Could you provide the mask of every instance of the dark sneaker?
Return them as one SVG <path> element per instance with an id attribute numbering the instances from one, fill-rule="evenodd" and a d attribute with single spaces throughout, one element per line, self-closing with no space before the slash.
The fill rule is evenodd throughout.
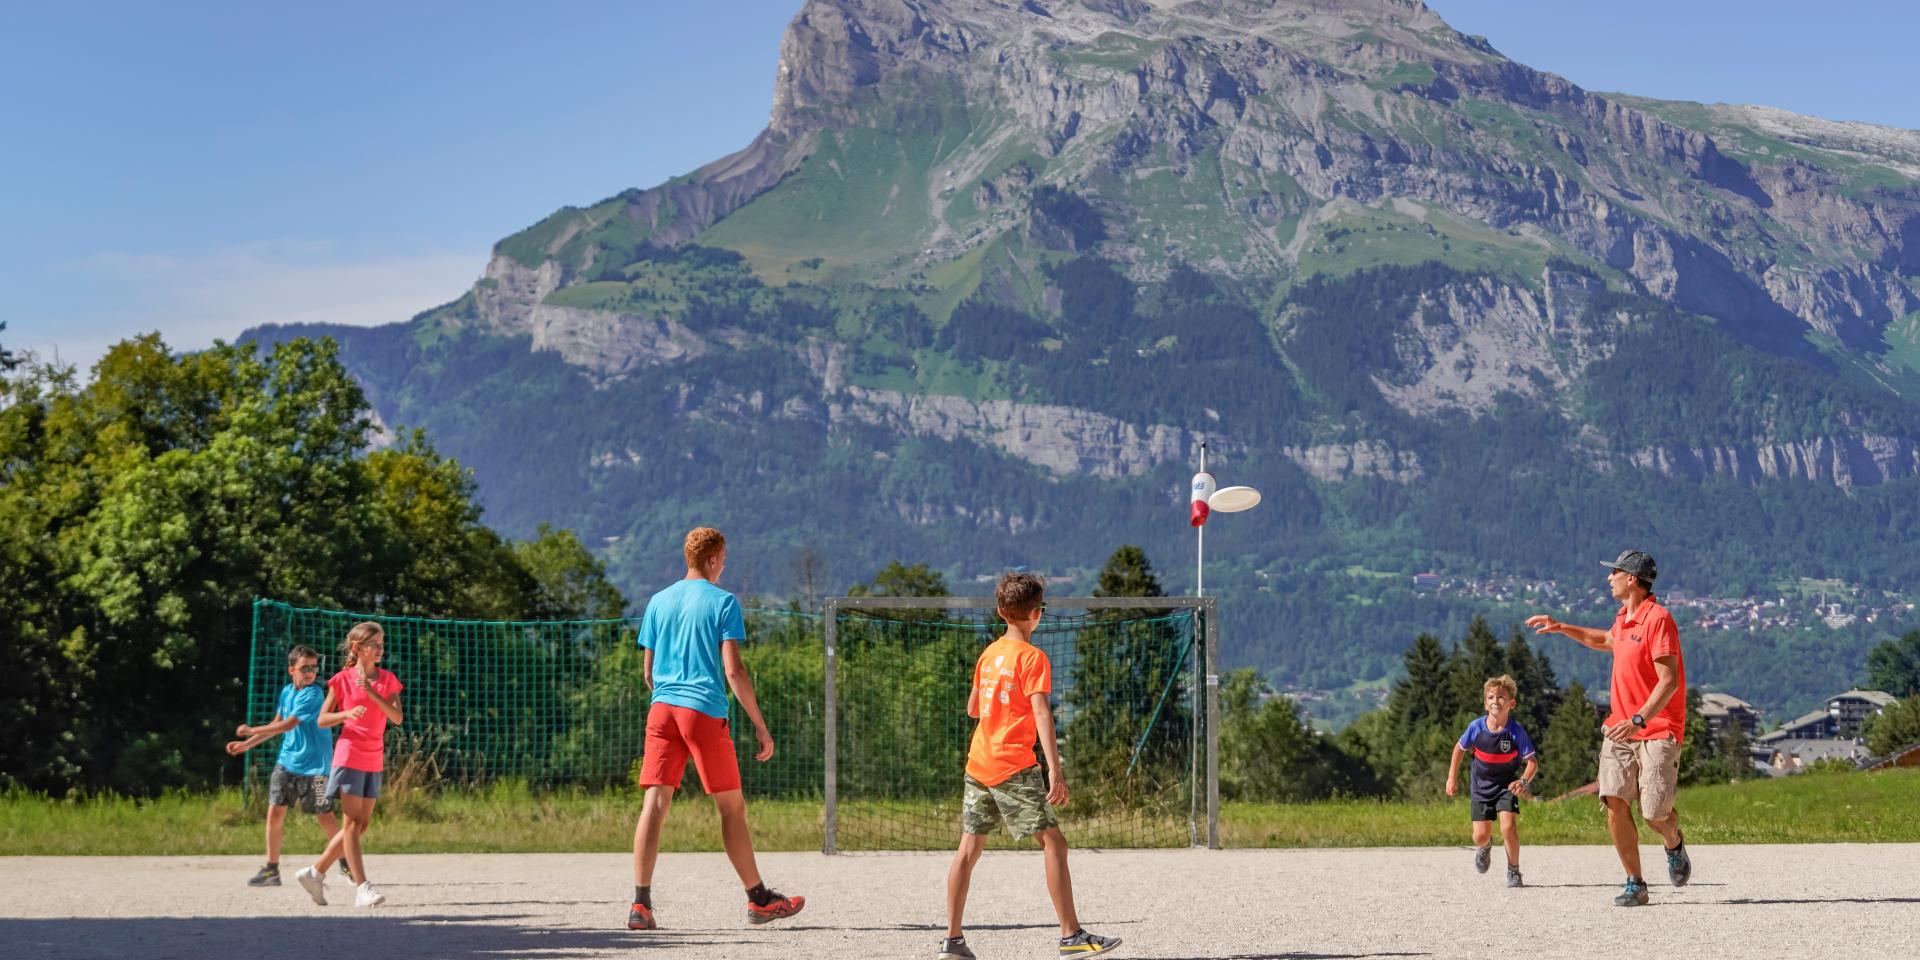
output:
<path id="1" fill-rule="evenodd" d="M 944 938 L 937 960 L 976 960 L 975 955 L 966 944 L 963 937 L 959 938 Z"/>
<path id="2" fill-rule="evenodd" d="M 247 881 L 249 886 L 260 887 L 281 885 L 281 876 L 277 864 L 266 864 L 254 876 Z"/>
<path id="3" fill-rule="evenodd" d="M 1649 898 L 1645 882 L 1635 879 L 1628 879 L 1624 885 L 1623 892 L 1613 899 L 1613 903 L 1617 906 L 1627 907 L 1645 905 L 1649 902 Z"/>
<path id="4" fill-rule="evenodd" d="M 1513 888 L 1523 887 L 1524 883 L 1520 869 L 1515 865 L 1510 864 L 1507 869 L 1506 880 L 1508 887 Z"/>
<path id="5" fill-rule="evenodd" d="M 1676 888 L 1685 886 L 1690 880 L 1692 868 L 1690 858 L 1686 850 L 1683 836 L 1680 845 L 1675 848 L 1666 850 L 1667 865 L 1671 884 Z"/>
<path id="6" fill-rule="evenodd" d="M 1082 929 L 1070 937 L 1059 940 L 1059 956 L 1064 957 L 1087 957 L 1105 954 L 1118 948 L 1122 941 L 1118 938 L 1108 938 L 1092 934 Z"/>
<path id="7" fill-rule="evenodd" d="M 655 930 L 657 926 L 652 909 L 646 905 L 638 903 L 631 904 L 627 925 L 628 930 Z"/>
<path id="8" fill-rule="evenodd" d="M 755 905 L 750 900 L 747 907 L 748 921 L 754 924 L 762 924 L 775 920 L 793 916 L 802 911 L 806 899 L 800 896 L 788 897 L 769 891 L 772 898 L 765 906 Z"/>
<path id="9" fill-rule="evenodd" d="M 1484 874 L 1489 870 L 1491 859 L 1491 847 L 1477 847 L 1474 858 L 1474 865 L 1476 872 Z"/>
<path id="10" fill-rule="evenodd" d="M 339 874 L 351 883 L 356 883 L 355 879 L 352 874 L 351 869 L 344 858 L 338 862 Z"/>

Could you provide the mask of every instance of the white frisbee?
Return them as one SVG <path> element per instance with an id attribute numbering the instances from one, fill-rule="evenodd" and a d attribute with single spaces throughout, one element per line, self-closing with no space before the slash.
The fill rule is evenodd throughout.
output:
<path id="1" fill-rule="evenodd" d="M 1241 512 L 1256 506 L 1261 500 L 1261 495 L 1255 488 L 1248 486 L 1231 486 L 1218 489 L 1207 499 L 1210 510 L 1225 513 Z"/>

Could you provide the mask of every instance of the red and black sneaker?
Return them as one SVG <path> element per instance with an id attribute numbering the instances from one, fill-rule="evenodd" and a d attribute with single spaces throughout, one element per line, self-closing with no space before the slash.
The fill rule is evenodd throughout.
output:
<path id="1" fill-rule="evenodd" d="M 749 900 L 747 912 L 749 922 L 755 924 L 763 924 L 768 922 L 793 916 L 802 911 L 806 898 L 799 896 L 788 897 L 768 890 L 772 898 L 763 906 L 754 904 Z"/>
<path id="2" fill-rule="evenodd" d="M 627 929 L 632 930 L 649 930 L 656 929 L 657 925 L 651 908 L 645 904 L 633 903 L 627 921 Z"/>

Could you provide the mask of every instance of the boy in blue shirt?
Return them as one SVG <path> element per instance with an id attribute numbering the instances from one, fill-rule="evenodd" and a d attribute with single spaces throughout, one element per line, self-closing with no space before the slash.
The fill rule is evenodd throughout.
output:
<path id="1" fill-rule="evenodd" d="M 316 681 L 320 658 L 313 648 L 300 644 L 289 651 L 288 670 L 291 680 L 279 693 L 273 721 L 262 726 L 239 725 L 235 734 L 245 739 L 228 742 L 225 750 L 234 757 L 273 737 L 286 734 L 269 783 L 269 807 L 266 826 L 267 863 L 247 883 L 252 886 L 280 886 L 278 862 L 286 814 L 296 801 L 304 812 L 314 815 L 330 840 L 339 828 L 330 801 L 325 795 L 332 748 L 331 734 L 317 725 L 326 693 Z M 351 877 L 343 859 L 341 872 Z"/>
<path id="2" fill-rule="evenodd" d="M 1510 715 L 1517 701 L 1517 683 L 1508 675 L 1487 680 L 1482 688 L 1486 716 L 1474 719 L 1453 749 L 1445 791 L 1449 797 L 1457 794 L 1460 760 L 1471 752 L 1471 810 L 1476 870 L 1484 874 L 1490 866 L 1490 822 L 1497 817 L 1507 857 L 1507 886 L 1522 887 L 1516 819 L 1521 796 L 1529 796 L 1530 783 L 1537 770 L 1536 751 L 1526 731 Z"/>

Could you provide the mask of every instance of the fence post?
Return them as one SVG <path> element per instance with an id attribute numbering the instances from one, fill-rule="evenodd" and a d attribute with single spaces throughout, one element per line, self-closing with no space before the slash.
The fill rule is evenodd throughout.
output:
<path id="1" fill-rule="evenodd" d="M 1208 848 L 1217 850 L 1221 848 L 1219 825 L 1219 725 L 1220 721 L 1218 657 L 1219 635 L 1217 601 L 1213 598 L 1206 598 L 1206 677 L 1205 681 L 1207 744 L 1207 774 L 1206 778 Z"/>
<path id="2" fill-rule="evenodd" d="M 830 855 L 837 853 L 837 642 L 838 604 L 830 598 L 825 605 L 824 640 L 823 714 L 824 740 L 824 823 L 822 853 Z"/>
<path id="3" fill-rule="evenodd" d="M 250 723 L 257 716 L 256 707 L 257 686 L 255 677 L 258 656 L 260 611 L 264 600 L 256 597 L 252 603 L 249 651 L 246 674 L 247 702 L 244 722 Z M 243 755 L 243 798 L 250 802 L 253 795 L 254 768 L 253 757 Z"/>

